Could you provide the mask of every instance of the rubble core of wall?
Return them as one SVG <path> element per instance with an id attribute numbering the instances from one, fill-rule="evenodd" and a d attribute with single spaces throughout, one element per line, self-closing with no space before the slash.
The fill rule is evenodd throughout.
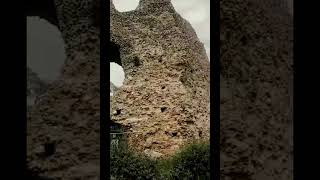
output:
<path id="1" fill-rule="evenodd" d="M 221 113 L 220 132 L 221 136 L 220 143 L 221 180 L 239 179 L 254 180 L 286 180 L 293 179 L 293 137 L 292 126 L 293 68 L 293 20 L 285 1 L 265 1 L 243 0 L 239 1 L 229 0 L 222 0 L 220 4 L 221 28 L 221 57 L 220 61 L 221 67 L 221 94 L 220 105 Z"/>
<path id="2" fill-rule="evenodd" d="M 142 133 L 130 133 L 128 139 L 129 147 L 152 156 L 157 153 L 157 157 L 165 157 L 170 155 L 177 151 L 185 144 L 198 139 L 209 139 L 209 130 L 210 126 L 209 117 L 210 113 L 209 104 L 210 95 L 209 91 L 210 77 L 209 78 L 210 64 L 203 43 L 200 42 L 190 24 L 177 13 L 169 0 L 150 1 L 141 1 L 136 10 L 125 12 L 118 12 L 111 3 L 111 27 L 110 31 L 111 37 L 111 41 L 119 46 L 122 65 L 125 73 L 125 78 L 124 83 L 112 97 L 111 108 L 112 112 L 111 116 L 112 120 L 122 125 L 130 127 L 130 131 Z"/>
<path id="3" fill-rule="evenodd" d="M 70 0 L 55 0 L 56 7 L 60 30 L 66 46 L 66 54 L 67 58 L 63 68 L 61 77 L 57 80 L 51 83 L 50 86 L 42 96 L 37 101 L 30 112 L 28 112 L 27 123 L 27 165 L 29 169 L 44 177 L 52 178 L 57 180 L 74 179 L 83 179 L 94 180 L 99 179 L 100 171 L 100 67 L 100 39 L 99 34 L 100 30 L 94 25 L 95 0 L 78 1 Z"/>

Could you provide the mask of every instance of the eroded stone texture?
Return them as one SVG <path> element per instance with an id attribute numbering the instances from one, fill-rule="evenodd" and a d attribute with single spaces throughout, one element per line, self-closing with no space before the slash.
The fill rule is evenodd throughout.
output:
<path id="1" fill-rule="evenodd" d="M 34 72 L 28 66 L 27 69 L 27 104 L 30 108 L 34 103 L 35 98 L 45 92 L 47 87 L 47 83 L 39 78 L 37 74 Z"/>
<path id="2" fill-rule="evenodd" d="M 221 65 L 221 139 L 220 143 L 221 157 L 221 180 L 286 180 L 293 179 L 292 164 L 293 155 L 292 132 L 292 96 L 293 58 L 293 24 L 291 12 L 285 1 L 236 0 L 221 0 L 221 7 Z"/>
<path id="3" fill-rule="evenodd" d="M 210 84 L 209 71 L 210 65 L 203 45 L 199 40 L 190 24 L 177 13 L 169 0 L 145 0 L 141 2 L 135 11 L 119 13 L 111 3 L 111 42 L 119 46 L 121 59 L 121 63 L 125 73 L 124 85 L 119 88 L 112 98 L 111 106 L 112 110 L 111 118 L 116 122 L 121 124 L 131 130 L 128 140 L 129 146 L 134 149 L 152 156 L 156 154 L 156 157 L 164 157 L 177 151 L 182 145 L 196 139 L 208 139 L 210 126 L 209 119 L 209 82 Z M 116 61 L 111 58 L 110 61 Z"/>
<path id="4" fill-rule="evenodd" d="M 45 94 L 37 100 L 32 111 L 28 114 L 27 131 L 27 154 L 28 168 L 39 173 L 40 175 L 58 180 L 79 179 L 89 179 L 87 180 L 99 179 L 100 137 L 100 79 L 99 75 L 100 47 L 99 28 L 94 25 L 95 19 L 95 0 L 78 1 L 72 0 L 56 0 L 55 2 L 59 24 L 59 28 L 65 42 L 67 59 L 60 78 L 51 84 Z"/>
<path id="5" fill-rule="evenodd" d="M 117 85 L 116 87 L 111 81 L 110 83 L 110 96 L 114 96 L 113 95 L 118 89 Z"/>

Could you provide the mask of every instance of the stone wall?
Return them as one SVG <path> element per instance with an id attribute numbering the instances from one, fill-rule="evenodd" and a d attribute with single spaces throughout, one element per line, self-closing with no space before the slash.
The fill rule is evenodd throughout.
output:
<path id="1" fill-rule="evenodd" d="M 221 135 L 220 144 L 221 180 L 237 179 L 254 180 L 287 180 L 293 178 L 293 156 L 292 107 L 293 53 L 293 20 L 285 1 L 235 0 L 222 0 L 220 4 L 221 8 L 220 14 L 223 25 L 221 29 L 221 80 Z"/>
<path id="2" fill-rule="evenodd" d="M 100 65 L 100 30 L 96 25 L 96 4 L 95 0 L 78 1 L 72 0 L 56 0 L 55 3 L 59 28 L 62 34 L 66 47 L 66 53 L 67 57 L 61 77 L 50 85 L 49 89 L 44 93 L 34 106 L 31 112 L 29 112 L 27 122 L 27 162 L 28 168 L 42 176 L 52 178 L 57 180 L 74 179 L 83 179 L 94 180 L 99 179 L 100 155 Z"/>
<path id="3" fill-rule="evenodd" d="M 210 112 L 209 105 L 210 94 L 209 89 L 210 80 L 209 76 L 210 66 L 204 47 L 197 37 L 195 32 L 189 23 L 180 16 L 174 9 L 170 1 L 166 0 L 152 0 L 144 1 L 142 0 L 136 10 L 127 12 L 118 12 L 111 3 L 111 27 L 110 31 L 111 37 L 111 42 L 118 45 L 121 58 L 121 63 L 125 73 L 125 78 L 124 83 L 113 97 L 111 104 L 112 111 L 111 118 L 116 122 L 131 127 L 131 131 L 136 132 L 129 135 L 129 146 L 134 149 L 151 155 L 156 154 L 164 157 L 177 151 L 183 145 L 197 139 L 209 139 L 209 130 L 210 126 L 209 117 Z"/>

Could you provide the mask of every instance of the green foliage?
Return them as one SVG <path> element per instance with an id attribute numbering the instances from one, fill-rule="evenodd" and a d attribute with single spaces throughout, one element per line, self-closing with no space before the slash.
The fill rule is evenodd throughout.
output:
<path id="1" fill-rule="evenodd" d="M 175 155 L 171 160 L 171 164 L 172 168 L 170 173 L 172 179 L 210 179 L 210 145 L 206 143 L 196 143 L 189 145 L 180 152 Z"/>
<path id="2" fill-rule="evenodd" d="M 110 168 L 111 176 L 115 177 L 117 179 L 138 179 L 136 180 L 143 179 L 148 180 L 155 179 L 157 173 L 156 172 L 156 163 L 155 161 L 150 159 L 145 156 L 140 154 L 136 154 L 124 148 L 121 148 L 117 150 L 111 150 L 111 161 Z"/>
<path id="3" fill-rule="evenodd" d="M 181 179 L 186 180 L 203 180 L 210 179 L 210 147 L 208 143 L 194 143 L 189 145 L 188 145 L 175 155 L 171 158 L 167 159 L 162 159 L 154 160 L 147 157 L 143 155 L 134 153 L 127 149 L 123 148 L 116 150 L 111 150 L 111 176 L 115 177 L 115 179 L 151 179 L 160 180 L 164 179 L 169 180 Z"/>

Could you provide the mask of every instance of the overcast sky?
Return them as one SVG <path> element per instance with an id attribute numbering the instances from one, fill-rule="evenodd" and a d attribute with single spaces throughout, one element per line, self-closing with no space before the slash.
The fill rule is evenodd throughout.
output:
<path id="1" fill-rule="evenodd" d="M 47 22 L 36 17 L 28 17 L 27 22 L 27 63 L 32 69 L 35 72 L 43 79 L 50 80 L 56 79 L 59 74 L 65 58 L 63 47 L 63 42 L 61 38 L 61 35 L 57 28 Z M 189 21 L 195 30 L 201 42 L 204 43 L 209 59 L 210 57 L 209 50 L 210 52 L 210 0 L 172 0 L 175 9 L 181 16 Z M 110 80 L 117 86 L 121 86 L 124 79 L 124 74 L 122 68 L 115 63 L 111 63 L 110 66 Z M 137 7 L 139 0 L 113 0 L 115 6 L 118 11 L 128 11 L 133 10 Z"/>

